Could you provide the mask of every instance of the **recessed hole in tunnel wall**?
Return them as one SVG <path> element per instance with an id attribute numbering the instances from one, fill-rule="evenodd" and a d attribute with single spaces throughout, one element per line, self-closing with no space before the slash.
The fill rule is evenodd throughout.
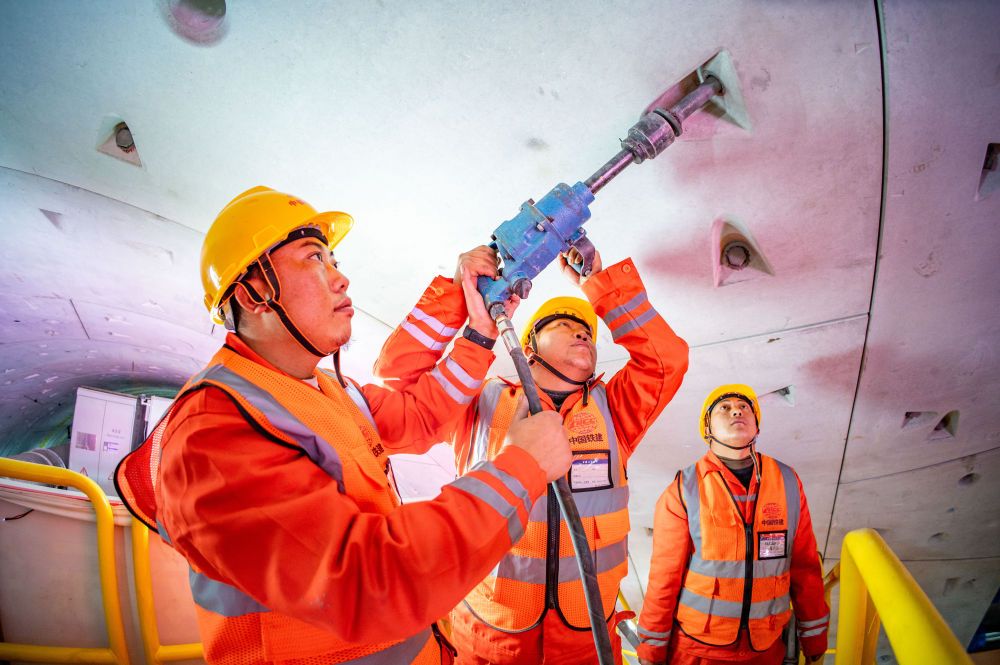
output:
<path id="1" fill-rule="evenodd" d="M 977 200 L 985 198 L 1000 187 L 1000 143 L 990 143 L 987 147 L 982 171 L 976 198 Z"/>
<path id="2" fill-rule="evenodd" d="M 767 393 L 759 395 L 759 399 L 762 403 L 766 402 L 768 406 L 795 406 L 795 386 L 790 384 Z"/>
<path id="3" fill-rule="evenodd" d="M 713 253 L 713 278 L 715 287 L 751 280 L 762 275 L 774 276 L 774 270 L 747 225 L 737 219 L 730 217 L 722 217 L 714 220 L 711 231 L 712 237 L 711 245 Z"/>
<path id="4" fill-rule="evenodd" d="M 959 411 L 955 410 L 949 412 L 937 423 L 928 436 L 928 440 L 950 439 L 955 437 L 957 433 L 958 422 L 959 418 Z"/>
<path id="5" fill-rule="evenodd" d="M 968 486 L 973 484 L 979 480 L 980 476 L 979 474 L 972 472 L 962 476 L 958 481 L 959 486 Z"/>
<path id="6" fill-rule="evenodd" d="M 914 428 L 926 424 L 930 421 L 937 418 L 938 413 L 933 411 L 906 411 L 900 428 L 907 429 Z"/>
<path id="7" fill-rule="evenodd" d="M 115 124 L 107 138 L 96 148 L 100 152 L 135 166 L 143 167 L 139 157 L 132 131 L 124 121 L 120 121 Z"/>

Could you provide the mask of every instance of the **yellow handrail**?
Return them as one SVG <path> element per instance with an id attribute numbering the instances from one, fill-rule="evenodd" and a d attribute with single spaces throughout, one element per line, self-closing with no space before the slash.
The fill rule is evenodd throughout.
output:
<path id="1" fill-rule="evenodd" d="M 149 529 L 133 517 L 131 527 L 133 567 L 137 609 L 145 656 L 147 665 L 161 665 L 165 662 L 203 659 L 203 648 L 201 643 L 170 645 L 161 645 L 156 621 L 153 597 L 149 550 Z"/>
<path id="2" fill-rule="evenodd" d="M 36 662 L 41 663 L 84 663 L 129 665 L 116 573 L 114 542 L 114 517 L 108 498 L 100 487 L 92 480 L 76 472 L 65 469 L 4 458 L 0 458 L 0 476 L 75 488 L 87 495 L 96 513 L 99 574 L 104 612 L 110 648 L 86 648 L 28 645 L 5 642 L 0 642 L 0 660 Z"/>
<path id="3" fill-rule="evenodd" d="M 878 533 L 868 528 L 849 532 L 844 538 L 839 568 L 840 588 L 836 665 L 851 665 L 873 663 L 880 624 L 884 624 L 885 631 L 899 665 L 915 665 L 923 663 L 972 665 L 972 661 L 926 595 Z"/>

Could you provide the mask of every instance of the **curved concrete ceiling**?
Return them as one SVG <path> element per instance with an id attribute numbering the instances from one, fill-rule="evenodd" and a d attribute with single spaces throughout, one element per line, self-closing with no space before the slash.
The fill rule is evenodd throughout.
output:
<path id="1" fill-rule="evenodd" d="M 761 449 L 795 466 L 804 482 L 820 547 L 831 562 L 849 529 L 876 527 L 967 643 L 1000 582 L 1000 425 L 991 397 L 1000 385 L 1000 297 L 992 274 L 1000 238 L 1000 173 L 995 162 L 1000 134 L 1000 4 L 987 0 L 946 3 L 923 1 L 617 3 L 583 0 L 571 3 L 230 3 L 222 24 L 205 34 L 187 33 L 170 12 L 178 1 L 5 3 L 0 9 L 0 331 L 0 455 L 63 438 L 77 385 L 168 394 L 203 364 L 223 339 L 202 308 L 197 264 L 202 237 L 215 214 L 234 195 L 258 183 L 293 192 L 317 207 L 351 212 L 357 225 L 338 250 L 358 312 L 346 372 L 364 381 L 382 342 L 434 274 L 452 274 L 458 253 L 480 243 L 527 198 L 539 198 L 558 182 L 582 181 L 619 150 L 618 141 L 651 101 L 724 49 L 742 102 L 725 115 L 699 112 L 678 141 L 656 160 L 631 167 L 598 194 L 586 229 L 608 264 L 631 255 L 643 275 L 651 301 L 693 349 L 685 383 L 630 462 L 633 563 L 642 586 L 648 567 L 652 505 L 677 471 L 703 453 L 694 425 L 703 396 L 717 384 L 739 380 L 764 394 Z M 719 268 L 719 228 L 743 231 L 770 270 Z M 514 325 L 545 298 L 568 289 L 558 274 L 543 273 Z M 603 327 L 599 336 L 599 372 L 619 369 L 626 359 Z M 136 149 L 128 155 L 106 144 L 120 121 L 128 124 Z M 499 358 L 493 371 L 511 376 L 510 360 Z"/>

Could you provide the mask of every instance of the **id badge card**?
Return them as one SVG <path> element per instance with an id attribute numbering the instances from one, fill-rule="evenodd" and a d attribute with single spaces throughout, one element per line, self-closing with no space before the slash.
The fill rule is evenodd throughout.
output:
<path id="1" fill-rule="evenodd" d="M 758 559 L 783 558 L 787 556 L 786 548 L 787 542 L 787 531 L 775 531 L 773 532 L 760 532 L 758 535 Z"/>
<path id="2" fill-rule="evenodd" d="M 574 451 L 573 460 L 569 476 L 569 486 L 573 492 L 601 490 L 613 487 L 611 475 L 609 450 L 601 451 Z"/>

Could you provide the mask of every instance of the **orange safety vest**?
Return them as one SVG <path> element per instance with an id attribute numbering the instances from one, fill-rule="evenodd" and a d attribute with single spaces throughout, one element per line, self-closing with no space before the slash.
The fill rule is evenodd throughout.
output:
<path id="1" fill-rule="evenodd" d="M 558 503 L 551 488 L 532 505 L 524 535 L 501 560 L 488 577 L 476 586 L 463 602 L 478 619 L 495 629 L 506 632 L 519 632 L 538 625 L 549 609 L 554 609 L 569 628 L 590 631 L 589 614 L 573 546 L 565 521 L 561 518 Z M 628 490 L 624 459 L 620 453 L 603 383 L 590 388 L 587 404 L 581 398 L 564 417 L 564 425 L 569 430 L 573 464 L 568 478 L 595 563 L 604 614 L 609 620 L 614 611 L 620 582 L 627 572 Z M 499 380 L 491 380 L 485 384 L 477 403 L 477 419 L 467 460 L 459 460 L 459 470 L 463 473 L 476 463 L 493 458 L 500 450 L 519 400 L 525 398 L 519 389 Z"/>
<path id="2" fill-rule="evenodd" d="M 211 385 L 224 391 L 236 401 L 245 417 L 274 439 L 299 448 L 335 480 L 341 493 L 350 495 L 362 511 L 386 515 L 399 505 L 398 496 L 391 484 L 389 465 L 365 397 L 350 380 L 343 387 L 334 375 L 321 370 L 316 373 L 321 392 L 222 347 L 203 371 L 191 378 L 142 447 L 122 461 L 115 473 L 120 496 L 136 517 L 158 532 L 169 545 L 171 537 L 155 518 L 155 505 L 144 504 L 157 495 L 157 476 L 162 436 L 176 407 L 190 394 Z M 229 665 L 252 665 L 275 662 L 287 665 L 322 662 L 385 665 L 404 663 L 436 665 L 449 661 L 429 628 L 410 638 L 376 644 L 352 644 L 305 622 L 272 611 L 232 585 L 209 578 L 193 568 L 189 577 L 207 662 Z M 353 437 L 345 422 L 357 425 Z"/>
<path id="3" fill-rule="evenodd" d="M 688 513 L 688 526 L 694 549 L 684 576 L 675 616 L 682 631 L 691 638 L 711 646 L 728 646 L 736 643 L 742 628 L 747 627 L 752 649 L 764 650 L 777 640 L 790 616 L 789 591 L 792 550 L 799 519 L 799 488 L 795 473 L 789 466 L 761 454 L 761 482 L 756 495 L 734 496 L 720 470 L 711 468 L 704 458 L 680 472 L 682 498 Z M 746 522 L 736 502 L 753 502 L 752 521 Z"/>

